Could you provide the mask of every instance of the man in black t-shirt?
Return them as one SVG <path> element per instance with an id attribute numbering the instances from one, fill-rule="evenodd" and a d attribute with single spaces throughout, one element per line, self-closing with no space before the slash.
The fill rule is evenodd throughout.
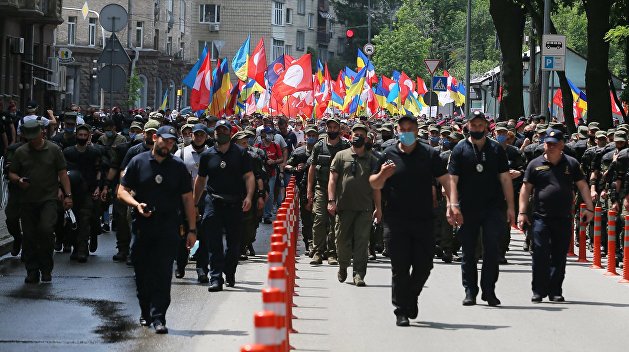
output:
<path id="1" fill-rule="evenodd" d="M 399 142 L 385 149 L 369 181 L 372 187 L 382 191 L 383 209 L 382 217 L 384 225 L 385 237 L 389 239 L 388 248 L 392 269 L 392 302 L 395 308 L 394 312 L 397 318 L 396 326 L 409 326 L 409 320 L 417 317 L 418 311 L 417 300 L 433 266 L 433 260 L 435 245 L 435 237 L 433 229 L 433 214 L 432 193 L 433 179 L 436 178 L 444 187 L 448 195 L 450 184 L 448 174 L 438 152 L 433 148 L 417 141 L 418 126 L 416 118 L 405 116 L 399 120 Z"/>
<path id="2" fill-rule="evenodd" d="M 459 226 L 458 235 L 462 244 L 462 281 L 466 295 L 462 305 L 476 305 L 476 297 L 479 292 L 476 251 L 482 228 L 483 260 L 481 281 L 482 297 L 491 306 L 497 306 L 501 303 L 494 293 L 499 271 L 499 245 L 507 221 L 513 225 L 515 221 L 513 195 L 513 187 L 506 152 L 497 142 L 486 137 L 488 122 L 484 114 L 475 111 L 468 123 L 470 137 L 456 145 L 451 154 L 448 167 L 451 178 L 451 199 L 450 210 L 453 216 L 448 220 L 454 225 Z"/>
<path id="3" fill-rule="evenodd" d="M 562 152 L 564 144 L 562 131 L 549 129 L 545 141 L 545 154 L 531 161 L 525 172 L 523 185 L 520 194 L 520 209 L 527 209 L 529 197 L 533 193 L 533 216 L 530 220 L 525 212 L 520 212 L 518 218 L 518 224 L 520 228 L 525 224 L 531 225 L 533 238 L 532 287 L 533 295 L 531 300 L 536 303 L 541 302 L 544 297 L 548 296 L 551 301 L 563 302 L 562 285 L 565 275 L 566 258 L 571 235 L 572 207 L 574 200 L 573 188 L 576 185 L 586 205 L 583 222 L 589 223 L 592 219 L 594 210 L 589 190 L 578 161 Z"/>

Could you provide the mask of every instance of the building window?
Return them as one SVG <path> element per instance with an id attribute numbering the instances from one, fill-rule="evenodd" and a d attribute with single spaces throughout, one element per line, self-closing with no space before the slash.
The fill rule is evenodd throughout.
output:
<path id="1" fill-rule="evenodd" d="M 172 36 L 168 36 L 167 38 L 166 47 L 166 54 L 168 55 L 172 55 L 172 44 L 173 44 L 172 40 Z"/>
<path id="2" fill-rule="evenodd" d="M 180 46 L 178 56 L 181 60 L 184 60 L 185 58 L 185 54 L 184 56 L 185 50 L 185 42 L 181 41 L 180 44 Z"/>
<path id="3" fill-rule="evenodd" d="M 77 17 L 75 16 L 69 16 L 68 19 L 68 45 L 75 45 L 76 39 L 76 29 Z"/>
<path id="4" fill-rule="evenodd" d="M 307 23 L 308 29 L 313 29 L 314 27 L 314 15 L 313 13 L 309 13 L 307 19 Z"/>
<path id="5" fill-rule="evenodd" d="M 292 45 L 285 45 L 284 51 L 285 55 L 289 55 L 292 56 Z"/>
<path id="6" fill-rule="evenodd" d="M 274 13 L 272 18 L 273 22 L 272 23 L 273 25 L 282 26 L 284 25 L 284 4 L 276 1 L 273 8 L 274 9 Z"/>
<path id="7" fill-rule="evenodd" d="M 273 39 L 272 46 L 272 50 L 273 60 L 277 59 L 279 57 L 284 54 L 285 44 L 285 42 L 281 40 Z"/>
<path id="8" fill-rule="evenodd" d="M 305 6 L 306 8 L 305 0 L 298 0 L 297 3 L 297 13 L 301 15 L 304 15 L 305 13 Z"/>
<path id="9" fill-rule="evenodd" d="M 219 57 L 219 53 L 218 49 L 215 44 L 211 41 L 199 41 L 198 44 L 198 55 L 199 59 L 202 53 L 205 46 L 207 46 L 208 50 L 208 52 L 212 54 L 211 55 L 210 57 L 212 61 L 216 61 Z"/>
<path id="10" fill-rule="evenodd" d="M 287 8 L 286 11 L 286 16 L 285 23 L 288 25 L 292 24 L 293 20 L 292 22 L 293 9 Z"/>
<path id="11" fill-rule="evenodd" d="M 305 32 L 301 31 L 297 31 L 296 40 L 296 50 L 299 51 L 304 51 L 305 47 Z"/>
<path id="12" fill-rule="evenodd" d="M 136 24 L 136 29 L 135 44 L 136 48 L 142 48 L 143 46 L 143 37 L 144 35 L 143 30 L 144 30 L 142 21 L 138 21 Z"/>
<path id="13" fill-rule="evenodd" d="M 96 40 L 96 18 L 89 18 L 88 27 L 88 45 L 91 46 L 95 46 Z"/>
<path id="14" fill-rule="evenodd" d="M 155 29 L 154 32 L 154 41 L 153 46 L 154 50 L 159 50 L 159 29 Z"/>
<path id="15" fill-rule="evenodd" d="M 186 5 L 184 0 L 180 0 L 179 19 L 180 34 L 181 33 L 185 33 L 185 29 L 186 9 Z"/>
<path id="16" fill-rule="evenodd" d="M 220 5 L 208 4 L 200 4 L 200 23 L 220 23 Z"/>

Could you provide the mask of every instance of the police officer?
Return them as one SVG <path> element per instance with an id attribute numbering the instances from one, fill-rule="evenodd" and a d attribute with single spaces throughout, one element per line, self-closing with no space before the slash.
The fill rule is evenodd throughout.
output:
<path id="1" fill-rule="evenodd" d="M 190 248 L 196 241 L 195 213 L 190 176 L 183 162 L 178 158 L 171 156 L 170 151 L 176 143 L 176 130 L 170 126 L 162 126 L 153 137 L 154 142 L 153 149 L 149 152 L 142 153 L 132 159 L 125 169 L 117 195 L 120 200 L 134 209 L 136 235 L 133 245 L 132 255 L 139 302 L 141 310 L 140 325 L 147 326 L 152 323 L 156 333 L 163 334 L 168 332 L 166 325 L 166 312 L 170 302 L 170 291 L 172 276 L 172 268 L 180 238 L 179 229 L 182 209 L 182 205 L 188 218 L 187 243 Z"/>
<path id="2" fill-rule="evenodd" d="M 572 205 L 574 201 L 573 188 L 576 185 L 586 205 L 583 222 L 590 222 L 593 217 L 594 208 L 584 176 L 576 159 L 561 153 L 564 145 L 563 134 L 560 130 L 549 129 L 545 141 L 545 154 L 533 160 L 527 167 L 520 195 L 520 209 L 527 209 L 529 197 L 533 193 L 533 218 L 529 219 L 526 213 L 520 212 L 518 216 L 518 223 L 520 227 L 526 223 L 532 226 L 533 244 L 533 259 L 532 302 L 541 302 L 544 297 L 548 296 L 551 301 L 563 302 L 562 283 L 565 276 L 566 257 L 570 240 L 571 232 Z"/>
<path id="3" fill-rule="evenodd" d="M 318 139 L 318 132 L 315 126 L 309 125 L 305 130 L 305 145 L 301 146 L 294 150 L 287 162 L 284 172 L 292 173 L 296 178 L 296 184 L 299 188 L 300 204 L 300 217 L 302 225 L 302 234 L 305 247 L 305 252 L 309 253 L 312 246 L 312 237 L 313 215 L 311 209 L 308 208 L 307 189 L 307 176 L 310 165 L 308 162 L 313 149 Z"/>
<path id="4" fill-rule="evenodd" d="M 242 237 L 242 222 L 243 212 L 247 212 L 251 207 L 255 189 L 255 176 L 253 175 L 251 157 L 244 149 L 230 142 L 231 138 L 231 124 L 226 120 L 219 120 L 214 131 L 217 144 L 202 154 L 198 174 L 195 180 L 194 189 L 195 204 L 199 202 L 204 191 L 207 192 L 202 224 L 203 231 L 202 236 L 207 236 L 210 261 L 210 292 L 222 291 L 224 281 L 229 288 L 235 286 L 235 276 Z M 223 236 L 225 236 L 227 248 L 223 247 Z"/>
<path id="5" fill-rule="evenodd" d="M 433 229 L 433 207 L 432 194 L 434 177 L 445 187 L 446 194 L 450 193 L 449 175 L 436 150 L 425 144 L 418 142 L 417 137 L 418 130 L 417 119 L 411 116 L 402 116 L 398 122 L 399 136 L 399 144 L 388 147 L 374 169 L 374 174 L 369 178 L 372 189 L 381 190 L 384 201 L 383 214 L 384 231 L 389 240 L 388 249 L 391 260 L 392 276 L 392 299 L 397 326 L 410 326 L 409 320 L 418 317 L 418 298 L 433 266 L 435 239 Z M 414 216 L 407 216 L 411 211 Z"/>
<path id="6" fill-rule="evenodd" d="M 500 243 L 507 221 L 513 225 L 515 221 L 514 217 L 513 188 L 506 152 L 497 142 L 487 137 L 488 121 L 483 113 L 476 111 L 467 122 L 471 137 L 461 142 L 453 149 L 448 166 L 448 170 L 451 176 L 451 185 L 450 210 L 452 214 L 450 221 L 454 226 L 459 226 L 458 235 L 462 243 L 462 281 L 466 295 L 462 305 L 475 305 L 478 291 L 476 248 L 482 227 L 483 261 L 481 281 L 482 297 L 491 306 L 498 306 L 500 302 L 495 293 L 495 284 L 498 278 L 499 267 Z"/>
<path id="7" fill-rule="evenodd" d="M 27 272 L 25 283 L 38 283 L 40 279 L 44 282 L 52 281 L 53 259 L 53 233 L 57 218 L 57 206 L 59 191 L 59 183 L 61 183 L 63 194 L 63 206 L 66 210 L 72 207 L 72 195 L 69 181 L 66 170 L 66 163 L 60 148 L 52 142 L 45 140 L 41 124 L 36 120 L 32 119 L 23 123 L 21 127 L 21 135 L 29 141 L 16 150 L 9 170 L 9 180 L 20 187 L 20 206 L 23 234 L 23 251 L 22 258 L 25 264 Z"/>
<path id="8" fill-rule="evenodd" d="M 334 117 L 327 120 L 326 124 L 327 130 L 327 137 L 323 140 L 318 141 L 315 145 L 309 160 L 311 166 L 308 171 L 308 186 L 307 193 L 309 204 L 309 209 L 312 205 L 313 219 L 313 248 L 314 254 L 310 264 L 317 265 L 322 263 L 325 254 L 328 258 L 328 264 L 333 265 L 337 265 L 335 238 L 335 219 L 327 212 L 327 204 L 333 200 L 328 198 L 327 189 L 331 163 L 336 153 L 350 147 L 349 142 L 340 138 L 340 122 L 338 118 Z"/>

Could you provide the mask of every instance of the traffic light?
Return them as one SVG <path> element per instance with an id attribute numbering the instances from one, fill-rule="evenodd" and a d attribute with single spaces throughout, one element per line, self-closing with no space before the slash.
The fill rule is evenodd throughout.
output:
<path id="1" fill-rule="evenodd" d="M 355 34 L 353 30 L 351 29 L 347 29 L 346 32 L 346 45 L 351 45 Z"/>

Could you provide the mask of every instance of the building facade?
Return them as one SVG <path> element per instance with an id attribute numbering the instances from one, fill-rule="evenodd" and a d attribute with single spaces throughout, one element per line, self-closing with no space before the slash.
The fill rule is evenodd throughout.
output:
<path id="1" fill-rule="evenodd" d="M 8 102 L 14 102 L 21 111 L 30 100 L 37 100 L 40 105 L 55 108 L 53 95 L 48 94 L 50 87 L 54 88 L 54 82 L 50 81 L 51 73 L 48 63 L 48 58 L 52 56 L 54 49 L 54 31 L 58 24 L 62 23 L 61 8 L 61 0 L 1 0 L 0 5 L 0 98 L 6 109 Z"/>

